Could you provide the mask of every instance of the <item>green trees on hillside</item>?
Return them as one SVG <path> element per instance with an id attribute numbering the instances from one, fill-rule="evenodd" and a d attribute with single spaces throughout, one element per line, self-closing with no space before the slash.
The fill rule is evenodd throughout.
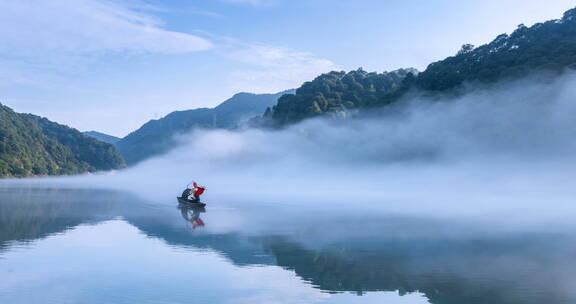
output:
<path id="1" fill-rule="evenodd" d="M 114 146 L 97 140 L 82 133 L 75 129 L 49 121 L 48 119 L 29 114 L 24 114 L 25 117 L 34 122 L 42 129 L 45 135 L 56 140 L 71 150 L 72 153 L 81 161 L 89 164 L 89 171 L 102 170 L 108 170 L 120 168 L 125 166 L 124 160 L 116 150 Z"/>
<path id="2" fill-rule="evenodd" d="M 295 93 L 282 96 L 278 101 L 277 105 L 266 111 L 265 115 L 273 120 L 277 124 L 282 125 L 297 122 L 304 119 L 327 114 L 332 115 L 345 115 L 352 110 L 375 105 L 386 95 L 400 88 L 403 79 L 410 73 L 416 73 L 415 69 L 401 69 L 393 72 L 375 73 L 369 73 L 361 69 L 349 72 L 332 72 L 321 75 L 312 81 L 304 83 Z"/>
<path id="3" fill-rule="evenodd" d="M 466 82 L 472 82 L 489 83 L 501 80 L 525 76 L 534 71 L 543 70 L 561 72 L 566 68 L 574 68 L 576 63 L 576 9 L 571 9 L 565 13 L 562 19 L 549 21 L 528 27 L 521 24 L 511 35 L 501 34 L 490 43 L 474 48 L 470 45 L 465 45 L 456 55 L 431 64 L 415 79 L 415 87 L 421 90 L 438 91 L 450 90 L 459 86 Z"/>
<path id="4" fill-rule="evenodd" d="M 80 173 L 89 171 L 106 170 L 124 167 L 124 161 L 112 145 L 106 144 L 83 135 L 77 130 L 51 122 L 47 119 L 28 114 L 17 114 L 9 108 L 0 104 L 0 177 L 15 176 L 19 177 L 35 175 L 55 175 Z"/>
<path id="5" fill-rule="evenodd" d="M 348 72 L 331 72 L 320 76 L 297 89 L 296 94 L 286 95 L 279 99 L 278 104 L 265 112 L 263 118 L 258 121 L 259 124 L 281 126 L 297 122 L 309 118 L 324 115 L 343 115 L 353 110 L 375 106 L 382 106 L 399 101 L 408 91 L 421 92 L 426 94 L 443 93 L 457 89 L 465 83 L 491 83 L 503 80 L 523 77 L 538 71 L 550 71 L 561 73 L 568 68 L 576 68 L 576 9 L 571 9 L 565 13 L 562 19 L 549 21 L 528 27 L 521 25 L 510 35 L 502 34 L 489 43 L 475 48 L 472 44 L 464 44 L 457 54 L 429 65 L 425 71 L 418 73 L 410 69 L 380 74 L 366 72 L 362 70 Z"/>

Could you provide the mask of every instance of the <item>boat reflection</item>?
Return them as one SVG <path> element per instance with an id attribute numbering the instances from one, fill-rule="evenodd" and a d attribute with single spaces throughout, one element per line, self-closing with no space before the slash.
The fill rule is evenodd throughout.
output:
<path id="1" fill-rule="evenodd" d="M 200 206 L 193 206 L 190 204 L 179 203 L 178 208 L 180 210 L 181 214 L 184 219 L 185 220 L 190 223 L 193 230 L 199 227 L 204 227 L 205 225 L 204 221 L 200 218 L 200 214 L 206 212 L 205 208 Z"/>

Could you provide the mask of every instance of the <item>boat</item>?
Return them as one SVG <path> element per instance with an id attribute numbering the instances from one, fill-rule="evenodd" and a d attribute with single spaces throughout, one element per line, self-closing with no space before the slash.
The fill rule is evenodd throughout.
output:
<path id="1" fill-rule="evenodd" d="M 196 200 L 190 200 L 183 197 L 177 197 L 177 199 L 179 203 L 188 205 L 196 207 L 204 207 L 207 205 L 204 203 L 200 202 Z"/>

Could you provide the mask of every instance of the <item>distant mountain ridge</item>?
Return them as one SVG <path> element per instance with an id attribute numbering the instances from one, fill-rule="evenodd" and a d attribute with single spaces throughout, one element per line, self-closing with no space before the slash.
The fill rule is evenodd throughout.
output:
<path id="1" fill-rule="evenodd" d="M 276 103 L 278 99 L 285 94 L 293 92 L 293 89 L 273 94 L 262 94 L 238 93 L 214 108 L 201 108 L 183 111 L 175 111 L 160 119 L 147 122 L 141 127 L 116 143 L 116 146 L 130 165 L 137 163 L 147 158 L 167 152 L 176 144 L 174 139 L 175 135 L 188 132 L 195 128 L 234 128 L 246 122 L 251 118 L 260 114 L 268 107 Z"/>
<path id="2" fill-rule="evenodd" d="M 103 170 L 119 169 L 125 166 L 125 162 L 114 146 L 84 135 L 77 130 L 52 122 L 45 118 L 29 114 L 20 114 L 5 106 L 0 103 L 0 177 L 20 177 L 36 175 L 52 175 L 73 174 Z"/>
<path id="3" fill-rule="evenodd" d="M 85 132 L 81 132 L 85 135 L 89 136 L 98 140 L 106 143 L 113 144 L 113 145 L 119 141 L 121 139 L 120 138 L 106 134 L 100 132 L 94 131 L 89 131 Z"/>

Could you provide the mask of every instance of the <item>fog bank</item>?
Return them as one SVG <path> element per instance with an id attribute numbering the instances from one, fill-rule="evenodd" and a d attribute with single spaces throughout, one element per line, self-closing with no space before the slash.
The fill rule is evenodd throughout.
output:
<path id="1" fill-rule="evenodd" d="M 533 220 L 568 218 L 575 215 L 572 206 L 574 194 L 574 161 L 576 126 L 576 75 L 566 74 L 560 77 L 552 78 L 542 76 L 505 83 L 487 88 L 470 87 L 467 93 L 459 97 L 443 98 L 410 97 L 392 108 L 384 116 L 350 119 L 314 119 L 280 130 L 198 130 L 179 138 L 181 146 L 167 154 L 114 174 L 48 179 L 53 182 L 87 186 L 128 189 L 159 203 L 170 203 L 192 179 L 209 186 L 205 199 L 211 203 L 242 204 L 249 202 L 330 207 L 351 206 L 394 213 L 412 213 L 443 216 L 468 215 L 508 218 L 522 210 L 522 218 Z"/>

